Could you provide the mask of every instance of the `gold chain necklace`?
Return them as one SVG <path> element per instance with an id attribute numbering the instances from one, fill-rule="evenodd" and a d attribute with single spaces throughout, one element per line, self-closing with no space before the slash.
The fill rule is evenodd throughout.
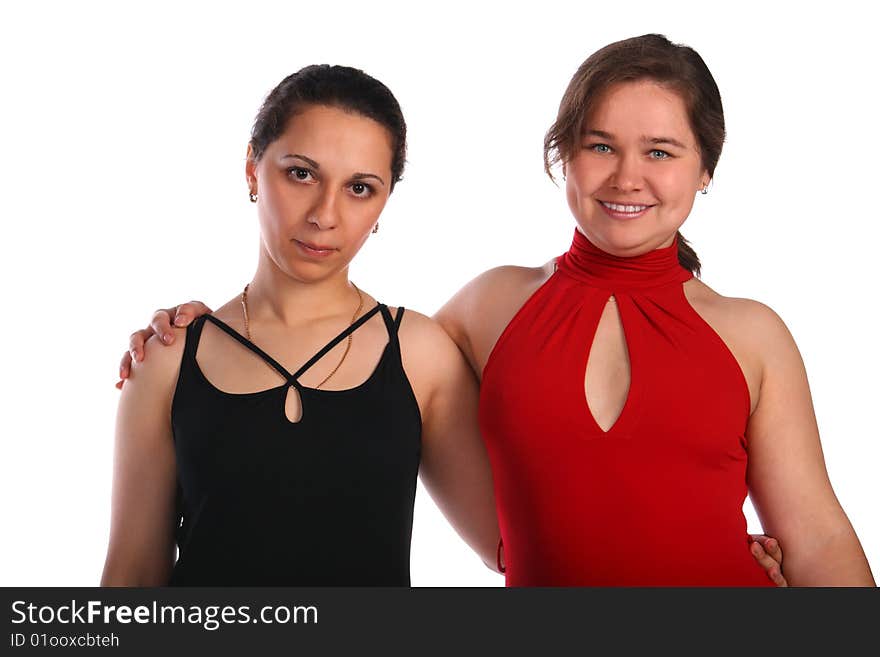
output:
<path id="1" fill-rule="evenodd" d="M 249 341 L 253 342 L 250 331 L 249 324 L 249 318 L 247 302 L 247 294 L 249 287 L 248 283 L 244 288 L 241 294 L 241 302 L 246 336 Z M 349 333 L 345 350 L 339 362 L 326 378 L 323 379 L 315 388 L 321 388 L 338 370 L 347 356 L 351 348 L 353 333 Z M 352 282 L 351 284 L 356 291 L 359 299 L 359 303 L 350 323 L 349 327 L 354 323 L 363 307 L 363 297 L 361 292 L 357 286 Z"/>

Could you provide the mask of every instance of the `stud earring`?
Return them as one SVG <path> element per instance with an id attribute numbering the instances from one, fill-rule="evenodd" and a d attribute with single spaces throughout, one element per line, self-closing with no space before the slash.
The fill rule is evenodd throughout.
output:
<path id="1" fill-rule="evenodd" d="M 252 203 L 256 203 L 258 199 L 258 195 L 254 192 L 250 192 L 249 194 L 249 198 Z"/>
<path id="2" fill-rule="evenodd" d="M 374 234 L 378 233 L 379 227 L 379 223 L 377 222 L 373 228 L 371 232 Z"/>

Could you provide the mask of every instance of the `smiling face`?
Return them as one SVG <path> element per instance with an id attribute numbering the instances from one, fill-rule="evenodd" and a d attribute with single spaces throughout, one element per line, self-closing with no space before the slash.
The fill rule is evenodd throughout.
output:
<path id="1" fill-rule="evenodd" d="M 388 199 L 391 180 L 392 144 L 388 130 L 372 119 L 333 107 L 314 105 L 305 108 L 290 119 L 283 133 L 267 147 L 258 161 L 254 161 L 249 146 L 246 173 L 250 190 L 258 194 L 258 208 L 263 252 L 281 271 L 298 280 L 313 281 L 322 279 L 345 268 L 367 239 Z"/>
<path id="2" fill-rule="evenodd" d="M 709 175 L 703 167 L 697 141 L 690 127 L 684 101 L 677 93 L 652 81 L 618 83 L 606 91 L 590 116 L 586 117 L 581 142 L 565 165 L 567 200 L 581 230 L 596 246 L 613 255 L 632 256 L 670 245 L 692 208 L 695 193 L 709 183 Z"/>

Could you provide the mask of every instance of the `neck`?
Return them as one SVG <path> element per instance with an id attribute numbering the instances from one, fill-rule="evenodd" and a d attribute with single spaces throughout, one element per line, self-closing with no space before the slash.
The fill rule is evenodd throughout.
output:
<path id="1" fill-rule="evenodd" d="M 611 254 L 594 245 L 580 230 L 575 230 L 571 249 L 557 260 L 558 267 L 563 274 L 601 288 L 611 290 L 624 290 L 645 289 L 670 284 L 684 282 L 692 277 L 691 273 L 680 265 L 677 256 L 677 241 L 674 237 L 668 245 L 629 257 Z"/>
<path id="2" fill-rule="evenodd" d="M 293 278 L 278 268 L 265 253 L 261 252 L 260 262 L 248 289 L 247 297 L 248 313 L 251 321 L 279 322 L 287 326 L 294 326 L 339 314 L 351 314 L 356 306 L 357 294 L 353 285 L 348 281 L 348 267 L 324 279 L 306 282 Z"/>

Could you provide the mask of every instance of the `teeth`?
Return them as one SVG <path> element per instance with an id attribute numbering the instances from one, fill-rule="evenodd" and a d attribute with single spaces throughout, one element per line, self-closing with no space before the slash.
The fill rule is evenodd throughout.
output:
<path id="1" fill-rule="evenodd" d="M 618 212 L 633 213 L 637 213 L 642 211 L 650 207 L 646 205 L 622 205 L 613 203 L 601 202 L 604 206 L 614 211 Z"/>

